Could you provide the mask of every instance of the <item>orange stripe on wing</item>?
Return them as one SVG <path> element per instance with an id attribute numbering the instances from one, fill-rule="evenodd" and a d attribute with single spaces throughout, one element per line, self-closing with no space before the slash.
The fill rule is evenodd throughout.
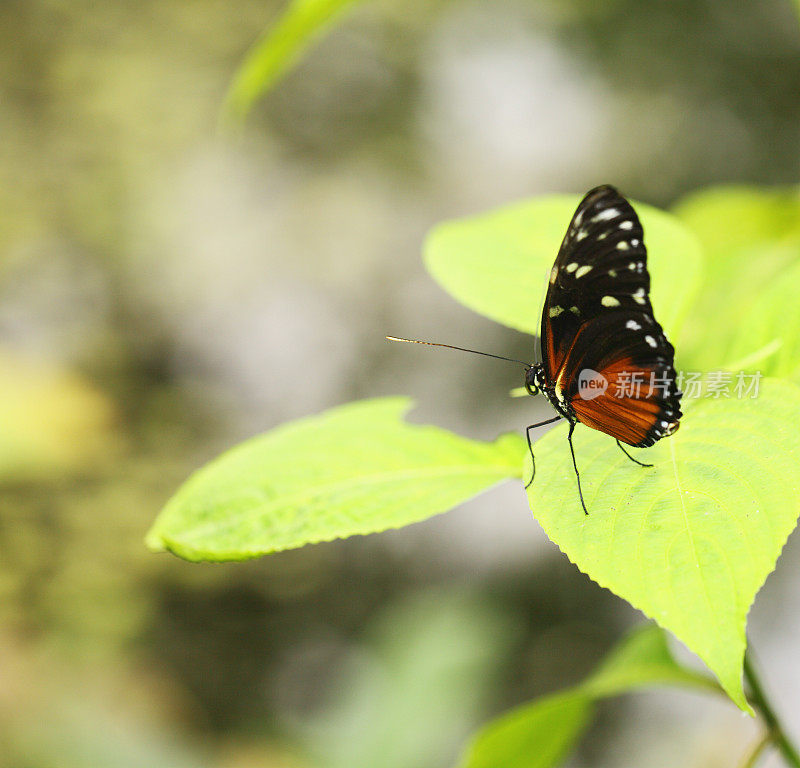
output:
<path id="1" fill-rule="evenodd" d="M 572 399 L 571 404 L 579 420 L 588 426 L 610 435 L 621 441 L 633 446 L 641 444 L 658 421 L 663 408 L 663 402 L 658 392 L 650 388 L 650 376 L 654 369 L 636 366 L 629 357 L 614 362 L 601 372 L 608 382 L 608 387 L 604 393 L 592 399 L 584 399 L 579 393 Z M 616 393 L 625 390 L 621 378 L 623 374 L 640 377 L 642 384 L 637 397 L 632 394 L 620 397 Z"/>

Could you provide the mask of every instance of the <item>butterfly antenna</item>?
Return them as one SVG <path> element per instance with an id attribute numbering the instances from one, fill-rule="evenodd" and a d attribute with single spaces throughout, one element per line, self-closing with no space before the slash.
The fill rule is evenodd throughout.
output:
<path id="1" fill-rule="evenodd" d="M 426 341 L 409 339 L 391 336 L 384 337 L 390 341 L 428 345 L 463 351 L 479 355 L 521 364 L 527 369 L 532 368 L 531 364 L 523 361 L 494 354 L 442 343 L 437 343 Z"/>

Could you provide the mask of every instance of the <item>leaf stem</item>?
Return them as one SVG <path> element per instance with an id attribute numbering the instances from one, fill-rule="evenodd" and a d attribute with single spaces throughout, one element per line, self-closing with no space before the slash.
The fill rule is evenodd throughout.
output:
<path id="1" fill-rule="evenodd" d="M 745 759 L 741 764 L 740 768 L 754 768 L 765 749 L 773 743 L 774 735 L 771 731 L 766 731 L 748 754 Z"/>
<path id="2" fill-rule="evenodd" d="M 750 653 L 746 652 L 744 660 L 744 675 L 750 689 L 750 699 L 752 704 L 760 713 L 768 729 L 768 734 L 789 765 L 795 768 L 800 768 L 800 755 L 789 740 L 765 693 L 764 688 L 755 670 L 750 657 Z"/>

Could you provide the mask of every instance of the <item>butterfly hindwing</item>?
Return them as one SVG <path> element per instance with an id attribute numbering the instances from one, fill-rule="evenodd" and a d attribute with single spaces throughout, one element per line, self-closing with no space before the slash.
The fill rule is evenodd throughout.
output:
<path id="1" fill-rule="evenodd" d="M 558 376 L 563 382 L 564 396 L 579 420 L 628 444 L 639 447 L 651 445 L 661 437 L 674 431 L 681 416 L 680 400 L 673 363 L 674 349 L 653 317 L 644 313 L 617 311 L 602 315 L 582 326 Z M 581 373 L 594 370 L 600 377 L 603 387 L 589 388 L 581 387 Z"/>

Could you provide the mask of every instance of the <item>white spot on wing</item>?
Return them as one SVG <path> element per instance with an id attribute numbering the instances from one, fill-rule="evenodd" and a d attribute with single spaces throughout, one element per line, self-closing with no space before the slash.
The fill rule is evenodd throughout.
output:
<path id="1" fill-rule="evenodd" d="M 619 224 L 619 228 L 625 230 L 631 230 L 633 227 L 633 222 L 631 221 L 624 221 Z"/>
<path id="2" fill-rule="evenodd" d="M 630 330 L 635 330 L 633 331 L 639 330 L 643 327 L 642 326 L 634 320 L 629 320 L 626 324 L 626 328 Z"/>
<path id="3" fill-rule="evenodd" d="M 620 306 L 620 301 L 613 296 L 607 295 L 602 297 L 601 304 L 606 307 L 615 307 Z"/>
<path id="4" fill-rule="evenodd" d="M 644 287 L 640 287 L 632 296 L 636 302 L 642 305 L 646 303 L 646 295 Z"/>
<path id="5" fill-rule="evenodd" d="M 655 348 L 657 347 L 657 343 L 655 339 L 651 336 L 646 334 L 645 339 L 645 340 L 650 347 Z"/>
<path id="6" fill-rule="evenodd" d="M 565 268 L 568 273 L 571 273 L 575 271 L 578 267 L 578 263 L 577 262 L 573 262 L 569 264 Z"/>
<path id="7" fill-rule="evenodd" d="M 595 223 L 598 222 L 611 219 L 620 214 L 620 211 L 614 208 L 609 208 L 602 211 L 593 217 L 591 221 Z"/>
<path id="8" fill-rule="evenodd" d="M 560 306 L 555 306 L 550 308 L 549 313 L 549 317 L 552 318 L 558 317 L 564 310 L 564 308 Z"/>
<path id="9" fill-rule="evenodd" d="M 628 243 L 623 241 L 619 241 L 616 246 L 618 250 L 622 250 L 624 251 L 629 249 L 630 247 Z"/>
<path id="10" fill-rule="evenodd" d="M 557 267 L 553 266 L 552 270 L 551 268 L 550 278 L 549 280 L 550 284 L 554 284 L 556 282 L 558 271 Z"/>
<path id="11" fill-rule="evenodd" d="M 593 267 L 589 265 L 584 265 L 577 269 L 575 273 L 575 277 L 578 278 L 582 277 L 593 269 Z"/>

